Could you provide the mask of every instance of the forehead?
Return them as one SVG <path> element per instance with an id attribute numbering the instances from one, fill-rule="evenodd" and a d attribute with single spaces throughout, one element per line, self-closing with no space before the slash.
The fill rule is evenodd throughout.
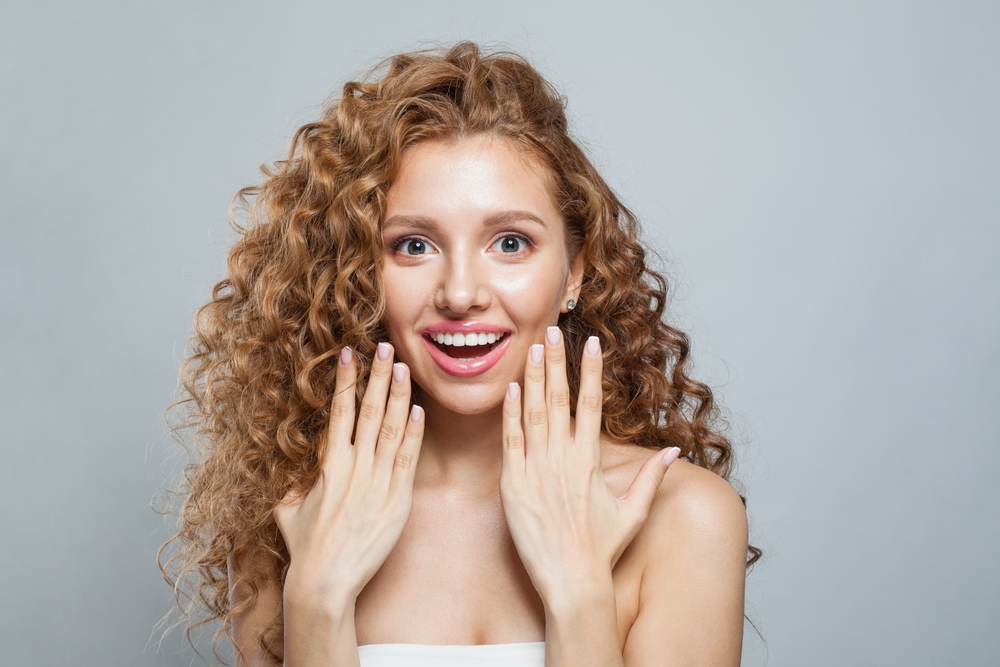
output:
<path id="1" fill-rule="evenodd" d="M 421 216 L 445 221 L 460 218 L 468 222 L 508 211 L 528 211 L 550 225 L 562 228 L 562 219 L 552 194 L 551 179 L 547 169 L 533 156 L 515 147 L 509 141 L 494 137 L 478 136 L 447 141 L 429 140 L 416 145 L 404 155 L 395 179 L 387 194 L 385 216 L 387 221 L 394 216 Z"/>

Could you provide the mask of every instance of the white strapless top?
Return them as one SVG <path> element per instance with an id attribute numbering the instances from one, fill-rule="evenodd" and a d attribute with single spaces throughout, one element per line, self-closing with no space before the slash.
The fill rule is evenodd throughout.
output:
<path id="1" fill-rule="evenodd" d="M 359 646 L 360 667 L 544 667 L 545 657 L 545 641 L 499 644 L 461 645 L 387 644 L 374 644 Z"/>

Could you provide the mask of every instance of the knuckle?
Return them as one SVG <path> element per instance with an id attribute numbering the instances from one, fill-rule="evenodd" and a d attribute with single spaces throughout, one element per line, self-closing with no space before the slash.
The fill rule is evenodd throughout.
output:
<path id="1" fill-rule="evenodd" d="M 403 452 L 398 452 L 395 458 L 395 465 L 402 469 L 409 469 L 413 462 L 413 457 L 407 453 Z"/>
<path id="2" fill-rule="evenodd" d="M 583 397 L 583 404 L 586 409 L 592 412 L 600 412 L 602 405 L 601 397 L 596 395 L 588 395 Z"/>
<path id="3" fill-rule="evenodd" d="M 536 426 L 544 425 L 547 421 L 547 413 L 543 410 L 533 410 L 529 412 L 529 423 Z"/>
<path id="4" fill-rule="evenodd" d="M 565 407 L 569 405 L 569 394 L 567 390 L 563 389 L 553 390 L 550 396 L 550 402 L 552 406 L 560 408 Z"/>
<path id="5" fill-rule="evenodd" d="M 388 376 L 391 372 L 391 365 L 381 364 L 376 363 L 372 365 L 370 372 L 372 376 L 380 378 L 384 378 Z"/>
<path id="6" fill-rule="evenodd" d="M 373 405 L 369 403 L 363 403 L 360 409 L 359 413 L 361 418 L 368 419 L 373 419 L 377 414 L 377 408 Z"/>
<path id="7" fill-rule="evenodd" d="M 336 418 L 340 418 L 347 417 L 349 413 L 348 406 L 344 403 L 338 402 L 334 402 L 331 408 L 331 416 Z"/>
<path id="8" fill-rule="evenodd" d="M 380 439 L 387 441 L 395 440 L 399 432 L 399 428 L 393 424 L 387 423 L 383 423 L 380 433 Z"/>
<path id="9" fill-rule="evenodd" d="M 507 436 L 506 440 L 508 449 L 519 449 L 523 448 L 524 444 L 524 439 L 523 435 L 517 434 L 512 434 Z"/>

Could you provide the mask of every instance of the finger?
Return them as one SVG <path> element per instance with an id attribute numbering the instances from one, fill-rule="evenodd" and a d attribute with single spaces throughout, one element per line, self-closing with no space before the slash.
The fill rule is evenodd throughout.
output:
<path id="1" fill-rule="evenodd" d="M 392 373 L 392 345 L 384 343 L 379 343 L 372 365 L 366 390 L 360 406 L 354 442 L 356 458 L 360 462 L 366 462 L 369 467 L 372 461 L 386 406 L 386 399 Z"/>
<path id="2" fill-rule="evenodd" d="M 332 464 L 336 450 L 350 450 L 352 432 L 354 427 L 356 367 L 353 352 L 350 347 L 344 347 L 340 353 L 336 373 L 335 388 L 331 404 L 326 446 L 321 454 L 321 465 L 326 469 Z"/>
<path id="3" fill-rule="evenodd" d="M 534 345 L 530 348 L 526 365 L 523 392 L 523 430 L 525 438 L 525 454 L 527 458 L 534 458 L 545 454 L 547 450 L 548 426 L 548 414 L 545 399 L 545 388 L 544 345 Z"/>
<path id="4" fill-rule="evenodd" d="M 425 421 L 424 411 L 420 406 L 414 405 L 410 410 L 402 442 L 395 455 L 390 486 L 390 495 L 397 497 L 401 494 L 412 499 L 412 492 L 417 462 L 420 454 Z"/>
<path id="5" fill-rule="evenodd" d="M 376 473 L 383 481 L 387 482 L 391 475 L 395 457 L 403 438 L 409 411 L 410 388 L 408 369 L 405 364 L 395 363 L 392 369 L 392 379 L 390 383 L 389 397 L 385 415 L 380 429 L 374 464 Z"/>
<path id="6" fill-rule="evenodd" d="M 509 475 L 508 480 L 513 483 L 515 487 L 520 486 L 525 470 L 525 440 L 521 424 L 521 411 L 520 388 L 517 383 L 510 383 L 503 405 L 502 431 L 503 451 L 503 474 Z"/>
<path id="7" fill-rule="evenodd" d="M 576 422 L 575 441 L 588 447 L 591 454 L 596 460 L 600 460 L 600 441 L 603 400 L 602 387 L 602 359 L 600 342 L 596 336 L 591 336 L 585 344 L 581 362 L 579 394 L 576 411 Z"/>
<path id="8" fill-rule="evenodd" d="M 570 393 L 567 379 L 565 347 L 562 333 L 556 325 L 547 328 L 545 339 L 545 379 L 546 405 L 548 413 L 548 441 L 550 445 L 561 446 L 568 444 L 570 435 Z"/>
<path id="9" fill-rule="evenodd" d="M 642 466 L 622 500 L 633 517 L 637 517 L 640 522 L 644 520 L 647 515 L 656 493 L 668 468 L 678 457 L 681 450 L 676 447 L 671 447 L 650 457 Z"/>

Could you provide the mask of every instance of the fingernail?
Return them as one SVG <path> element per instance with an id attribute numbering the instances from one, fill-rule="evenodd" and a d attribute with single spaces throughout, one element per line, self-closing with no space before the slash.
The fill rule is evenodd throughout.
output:
<path id="1" fill-rule="evenodd" d="M 346 366 L 350 364 L 353 358 L 353 353 L 350 347 L 345 346 L 340 353 L 339 359 L 341 364 Z"/>
<path id="2" fill-rule="evenodd" d="M 402 382 L 405 377 L 406 370 L 405 366 L 401 363 L 395 363 L 393 366 L 393 378 L 395 382 Z"/>
<path id="3" fill-rule="evenodd" d="M 590 336 L 586 344 L 586 351 L 590 357 L 596 357 L 600 356 L 600 342 L 597 336 Z"/>
<path id="4" fill-rule="evenodd" d="M 410 418 L 412 422 L 416 423 L 420 421 L 423 415 L 423 408 L 417 405 L 413 405 L 411 409 L 411 416 Z"/>
<path id="5" fill-rule="evenodd" d="M 518 383 L 514 382 L 509 384 L 508 391 L 508 397 L 512 400 L 516 400 L 519 398 L 520 390 Z"/>
<path id="6" fill-rule="evenodd" d="M 547 328 L 546 335 L 547 340 L 550 345 L 555 346 L 559 344 L 562 337 L 561 332 L 558 326 L 551 326 Z"/>
<path id="7" fill-rule="evenodd" d="M 531 363 L 535 365 L 541 365 L 543 361 L 544 353 L 544 346 L 539 344 L 531 345 L 529 356 Z"/>
<path id="8" fill-rule="evenodd" d="M 388 360 L 391 352 L 391 346 L 387 343 L 378 343 L 377 350 L 377 357 L 380 361 L 384 361 Z"/>
<path id="9" fill-rule="evenodd" d="M 673 447 L 666 450 L 661 459 L 661 463 L 666 467 L 672 464 L 679 456 L 681 452 L 680 448 L 676 447 Z"/>

